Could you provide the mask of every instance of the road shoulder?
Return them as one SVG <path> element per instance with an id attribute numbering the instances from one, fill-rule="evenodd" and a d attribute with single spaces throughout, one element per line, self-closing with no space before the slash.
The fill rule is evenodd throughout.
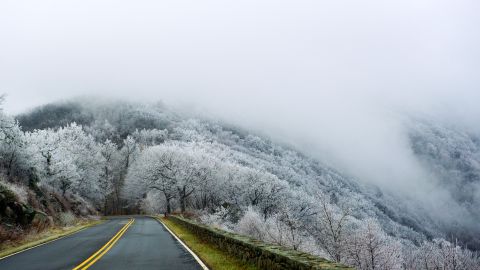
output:
<path id="1" fill-rule="evenodd" d="M 205 242 L 184 228 L 163 217 L 155 217 L 158 221 L 166 227 L 169 232 L 173 233 L 175 237 L 179 238 L 188 248 L 194 252 L 209 269 L 214 270 L 221 270 L 225 269 L 232 270 L 255 270 L 259 269 L 255 265 L 242 262 L 241 260 L 221 250 L 210 244 Z"/>
<path id="2" fill-rule="evenodd" d="M 31 249 L 47 244 L 82 231 L 90 227 L 102 224 L 106 220 L 90 220 L 80 223 L 75 226 L 66 228 L 53 228 L 49 230 L 42 232 L 37 235 L 25 240 L 20 243 L 16 245 L 7 246 L 0 250 L 0 260 L 4 259 L 9 257 Z"/>

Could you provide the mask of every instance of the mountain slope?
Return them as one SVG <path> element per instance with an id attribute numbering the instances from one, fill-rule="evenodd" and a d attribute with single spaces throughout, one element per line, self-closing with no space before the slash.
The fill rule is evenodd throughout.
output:
<path id="1" fill-rule="evenodd" d="M 322 189 L 342 198 L 359 197 L 357 203 L 365 206 L 355 214 L 360 217 L 375 215 L 383 221 L 385 227 L 390 227 L 392 232 L 398 227 L 405 225 L 428 235 L 436 235 L 436 228 L 430 228 L 425 224 L 431 224 L 432 220 L 421 220 L 426 217 L 413 215 L 397 208 L 398 203 L 394 197 L 374 187 L 368 187 L 355 180 L 344 175 L 295 150 L 267 139 L 252 134 L 245 130 L 220 123 L 194 118 L 176 113 L 162 106 L 137 104 L 122 102 L 92 104 L 72 101 L 63 103 L 50 104 L 18 117 L 23 130 L 32 130 L 36 128 L 58 127 L 65 123 L 78 121 L 83 124 L 85 129 L 100 141 L 107 139 L 119 142 L 129 134 L 133 134 L 138 129 L 165 129 L 171 139 L 183 141 L 211 141 L 236 153 L 236 160 L 251 167 L 260 167 L 296 186 L 317 185 Z M 64 112 L 69 112 L 62 117 L 58 118 Z M 404 228 L 409 233 L 410 229 Z"/>
<path id="2" fill-rule="evenodd" d="M 125 204 L 122 208 L 141 208 L 145 211 L 164 211 L 165 199 L 161 192 L 149 191 L 134 179 L 135 170 L 142 172 L 149 169 L 143 166 L 163 152 L 173 151 L 181 164 L 186 159 L 200 157 L 200 163 L 204 161 L 212 162 L 209 166 L 222 173 L 206 190 L 215 196 L 211 207 L 199 206 L 202 194 L 201 187 L 194 189 L 193 197 L 174 197 L 171 207 L 185 209 L 185 204 L 205 222 L 255 236 L 251 228 L 262 219 L 266 227 L 261 227 L 269 236 L 263 240 L 275 242 L 282 238 L 282 231 L 272 231 L 274 227 L 293 230 L 299 236 L 281 244 L 297 246 L 301 249 L 353 265 L 356 263 L 339 257 L 347 250 L 328 250 L 337 244 L 323 241 L 330 236 L 322 229 L 321 213 L 332 216 L 334 222 L 343 222 L 342 214 L 349 219 L 346 230 L 351 230 L 352 239 L 348 237 L 341 241 L 356 241 L 357 237 L 363 237 L 362 230 L 375 230 L 385 246 L 396 252 L 403 250 L 404 257 L 415 258 L 430 246 L 426 240 L 437 238 L 456 239 L 474 249 L 479 248 L 478 231 L 472 222 L 479 219 L 475 214 L 478 204 L 478 139 L 426 121 L 412 120 L 406 121 L 412 150 L 420 162 L 433 173 L 439 185 L 449 193 L 462 208 L 460 213 L 472 213 L 464 221 L 454 222 L 450 219 L 440 218 L 419 200 L 404 194 L 397 194 L 352 177 L 296 150 L 292 147 L 238 127 L 209 119 L 204 119 L 170 109 L 162 104 L 144 104 L 120 101 L 102 101 L 74 100 L 47 105 L 18 116 L 19 123 L 25 131 L 48 128 L 58 128 L 68 123 L 77 122 L 83 125 L 82 129 L 105 147 L 112 141 L 128 159 L 122 161 L 125 171 L 119 173 L 124 199 L 114 199 Z M 274 205 L 260 205 L 254 200 L 248 203 L 250 188 L 257 192 L 258 185 L 262 185 L 260 191 L 265 193 L 259 198 Z M 245 187 L 232 181 L 223 183 L 232 173 L 248 182 L 249 177 L 253 177 L 253 182 Z M 417 253 L 408 255 L 412 245 L 421 246 Z M 138 150 L 130 151 L 130 143 L 138 144 Z M 443 242 L 435 240 L 438 249 L 446 246 Z M 286 209 L 269 210 L 283 205 Z M 238 202 L 246 198 L 248 202 Z M 281 216 L 287 213 L 292 217 Z M 404 247 L 392 249 L 400 245 Z"/>
<path id="3" fill-rule="evenodd" d="M 418 120 L 410 124 L 409 135 L 412 149 L 419 160 L 433 175 L 433 178 L 438 186 L 443 188 L 466 212 L 455 225 L 445 228 L 446 234 L 463 240 L 468 246 L 479 249 L 480 239 L 480 227 L 477 225 L 480 220 L 480 179 L 480 138 L 472 133 L 465 131 L 461 129 L 424 120 Z"/>

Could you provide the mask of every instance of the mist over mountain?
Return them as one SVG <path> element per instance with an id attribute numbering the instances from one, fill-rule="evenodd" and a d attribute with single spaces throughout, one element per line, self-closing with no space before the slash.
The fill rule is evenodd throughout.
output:
<path id="1" fill-rule="evenodd" d="M 400 238 L 404 238 L 418 243 L 427 238 L 442 237 L 449 239 L 457 239 L 471 248 L 479 248 L 479 229 L 476 225 L 480 219 L 478 211 L 479 206 L 480 168 L 479 139 L 470 133 L 424 118 L 405 117 L 403 121 L 408 134 L 410 148 L 422 169 L 428 172 L 427 180 L 413 184 L 409 193 L 404 190 L 385 187 L 386 180 L 379 185 L 375 185 L 375 181 L 356 177 L 347 171 L 327 165 L 309 154 L 296 150 L 291 144 L 263 136 L 231 124 L 202 117 L 196 117 L 190 113 L 172 109 L 162 103 L 141 103 L 121 101 L 96 101 L 84 98 L 44 105 L 18 116 L 19 123 L 25 131 L 32 131 L 36 129 L 58 128 L 74 122 L 81 126 L 99 142 L 110 140 L 119 144 L 128 136 L 142 130 L 156 129 L 166 131 L 164 140 L 185 141 L 203 141 L 211 143 L 212 149 L 225 148 L 239 156 L 240 162 L 248 166 L 265 170 L 283 180 L 293 187 L 298 187 L 305 191 L 317 189 L 332 195 L 339 201 L 355 198 L 356 210 L 353 215 L 359 218 L 374 217 L 378 219 L 386 232 Z"/>
<path id="2" fill-rule="evenodd" d="M 453 234 L 453 231 L 459 228 L 458 224 L 462 224 L 471 231 L 476 232 L 472 235 L 464 238 L 470 241 L 478 243 L 478 228 L 477 224 L 480 217 L 479 207 L 480 183 L 480 179 L 479 170 L 480 166 L 479 137 L 477 134 L 450 126 L 442 125 L 434 122 L 422 120 L 419 120 L 411 124 L 409 131 L 412 149 L 421 164 L 431 173 L 431 177 L 434 185 L 438 186 L 446 192 L 445 197 L 438 199 L 441 200 L 449 198 L 458 204 L 459 209 L 457 213 L 452 215 L 451 224 L 454 225 L 447 229 L 447 232 Z M 448 205 L 441 211 L 448 215 Z M 472 245 L 479 247 L 477 243 Z"/>
<path id="3" fill-rule="evenodd" d="M 336 1 L 290 0 L 126 1 L 122 0 L 42 1 L 6 1 L 0 3 L 0 240 L 9 239 L 77 217 L 92 215 L 182 213 L 203 223 L 272 243 L 317 255 L 361 269 L 436 269 L 480 269 L 480 164 L 480 56 L 480 1 L 468 0 Z"/>

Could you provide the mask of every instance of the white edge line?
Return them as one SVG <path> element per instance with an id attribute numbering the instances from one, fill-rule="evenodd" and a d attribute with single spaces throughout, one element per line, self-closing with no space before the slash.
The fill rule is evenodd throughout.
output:
<path id="1" fill-rule="evenodd" d="M 58 238 L 53 239 L 49 241 L 24 249 L 11 254 L 5 256 L 0 258 L 0 260 L 6 259 L 7 258 L 27 251 L 56 241 L 72 235 L 80 232 L 86 229 L 90 228 L 91 227 L 86 227 L 79 230 L 65 235 Z"/>
<path id="2" fill-rule="evenodd" d="M 154 217 L 157 221 L 163 225 L 170 234 L 174 236 L 177 241 L 180 242 L 185 249 L 191 254 L 204 270 L 209 270 L 209 269 L 203 262 L 188 246 L 178 237 L 158 218 Z"/>

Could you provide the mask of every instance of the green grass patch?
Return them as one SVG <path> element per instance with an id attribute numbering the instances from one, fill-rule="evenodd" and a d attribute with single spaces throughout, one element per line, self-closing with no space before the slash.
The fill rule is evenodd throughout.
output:
<path id="1" fill-rule="evenodd" d="M 194 251 L 201 260 L 212 270 L 255 270 L 259 269 L 255 265 L 246 263 L 235 257 L 229 254 L 202 240 L 198 237 L 187 230 L 183 227 L 175 223 L 168 219 L 160 218 L 161 221 L 182 240 L 188 247 Z"/>
<path id="2" fill-rule="evenodd" d="M 0 243 L 0 259 L 4 257 L 38 245 L 46 243 L 77 232 L 83 229 L 100 224 L 104 222 L 104 220 L 84 220 L 73 226 L 60 228 L 56 227 L 49 229 L 39 233 L 29 233 L 19 241 L 11 242 Z"/>

